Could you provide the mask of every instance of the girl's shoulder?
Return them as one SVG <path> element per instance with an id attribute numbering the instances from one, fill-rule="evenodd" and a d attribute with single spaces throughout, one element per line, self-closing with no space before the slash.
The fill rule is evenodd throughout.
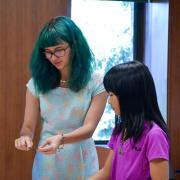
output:
<path id="1" fill-rule="evenodd" d="M 168 160 L 169 158 L 169 140 L 167 135 L 155 122 L 154 124 L 153 122 L 152 127 L 147 133 L 144 140 L 144 145 L 146 152 L 146 156 L 148 159 L 150 161 L 154 159 L 157 159 L 162 158 Z"/>
<path id="2" fill-rule="evenodd" d="M 116 146 L 118 146 L 119 142 L 120 142 L 120 136 L 121 136 L 121 133 L 119 134 L 114 135 L 114 134 L 112 133 L 111 137 L 110 137 L 110 140 L 109 140 L 108 144 L 107 144 L 109 148 L 114 149 Z M 113 131 L 112 131 L 113 132 Z"/>
<path id="3" fill-rule="evenodd" d="M 158 132 L 159 131 L 163 131 L 159 125 L 154 122 L 152 122 L 152 126 L 150 130 L 149 129 L 149 133 L 153 133 L 157 131 Z"/>
<path id="4" fill-rule="evenodd" d="M 162 138 L 163 137 L 167 139 L 168 138 L 167 134 L 163 131 L 159 125 L 154 122 L 153 121 L 152 126 L 150 129 L 149 126 L 145 125 L 145 130 L 147 139 L 151 139 Z"/>

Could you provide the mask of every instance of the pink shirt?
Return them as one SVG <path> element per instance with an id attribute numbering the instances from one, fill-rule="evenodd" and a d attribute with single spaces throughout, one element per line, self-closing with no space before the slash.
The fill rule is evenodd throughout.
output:
<path id="1" fill-rule="evenodd" d="M 148 130 L 147 125 L 147 123 L 144 127 L 144 131 L 140 140 L 134 145 L 130 139 L 126 140 L 124 144 L 122 145 L 121 145 L 120 141 L 121 135 L 112 136 L 108 144 L 109 147 L 114 150 L 114 155 L 112 163 L 111 180 L 149 180 L 151 179 L 150 175 L 150 171 L 149 162 L 154 159 L 163 158 L 161 159 L 169 160 L 169 145 L 168 141 L 167 136 L 164 132 L 157 124 L 153 123 L 153 125 L 152 129 Z M 120 146 L 122 146 L 123 151 L 123 152 L 120 156 L 119 152 Z"/>

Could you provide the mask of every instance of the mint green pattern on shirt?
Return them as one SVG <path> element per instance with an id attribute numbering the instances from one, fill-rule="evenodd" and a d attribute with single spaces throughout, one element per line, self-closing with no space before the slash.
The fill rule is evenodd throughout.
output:
<path id="1" fill-rule="evenodd" d="M 42 127 L 40 137 L 39 146 L 45 141 L 45 139 L 54 135 L 61 131 L 65 133 L 71 132 L 76 129 L 82 126 L 92 99 L 96 95 L 105 91 L 102 82 L 102 77 L 100 74 L 94 73 L 91 79 L 85 88 L 77 93 L 72 91 L 68 88 L 64 88 L 58 87 L 52 90 L 45 94 L 38 93 L 35 89 L 33 79 L 30 79 L 27 85 L 29 90 L 35 97 L 39 99 L 40 105 L 40 110 Z M 72 144 L 66 144 L 62 150 L 54 155 L 50 155 L 48 156 L 38 152 L 36 153 L 33 166 L 32 177 L 33 180 L 40 180 L 44 179 L 53 180 L 86 180 L 91 175 L 97 172 L 98 168 L 98 160 L 94 142 L 92 138 L 91 138 Z"/>

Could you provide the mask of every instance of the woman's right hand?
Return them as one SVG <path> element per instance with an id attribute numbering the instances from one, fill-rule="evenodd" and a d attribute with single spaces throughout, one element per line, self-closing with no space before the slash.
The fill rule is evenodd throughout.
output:
<path id="1" fill-rule="evenodd" d="M 32 139 L 28 136 L 22 136 L 17 139 L 15 139 L 15 147 L 19 150 L 27 151 L 32 149 L 33 145 Z"/>

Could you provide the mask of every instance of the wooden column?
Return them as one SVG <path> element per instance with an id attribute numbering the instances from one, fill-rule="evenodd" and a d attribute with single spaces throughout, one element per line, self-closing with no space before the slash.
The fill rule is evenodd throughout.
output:
<path id="1" fill-rule="evenodd" d="M 14 149 L 14 139 L 18 137 L 20 129 L 22 124 L 24 113 L 26 83 L 29 78 L 29 72 L 28 68 L 29 60 L 34 43 L 38 33 L 46 21 L 55 16 L 64 15 L 70 16 L 71 0 L 0 0 L 0 152 L 0 179 L 5 180 L 31 180 L 31 175 L 32 165 L 35 149 L 30 152 L 21 152 Z M 35 137 L 37 143 L 37 136 L 36 138 Z"/>
<path id="2" fill-rule="evenodd" d="M 172 163 L 175 174 L 175 179 L 180 179 L 180 23 L 179 19 L 180 15 L 180 5 L 179 0 L 170 0 L 169 3 L 170 7 L 169 12 L 169 42 L 168 73 L 168 122 L 170 130 L 171 142 L 171 155 Z"/>

